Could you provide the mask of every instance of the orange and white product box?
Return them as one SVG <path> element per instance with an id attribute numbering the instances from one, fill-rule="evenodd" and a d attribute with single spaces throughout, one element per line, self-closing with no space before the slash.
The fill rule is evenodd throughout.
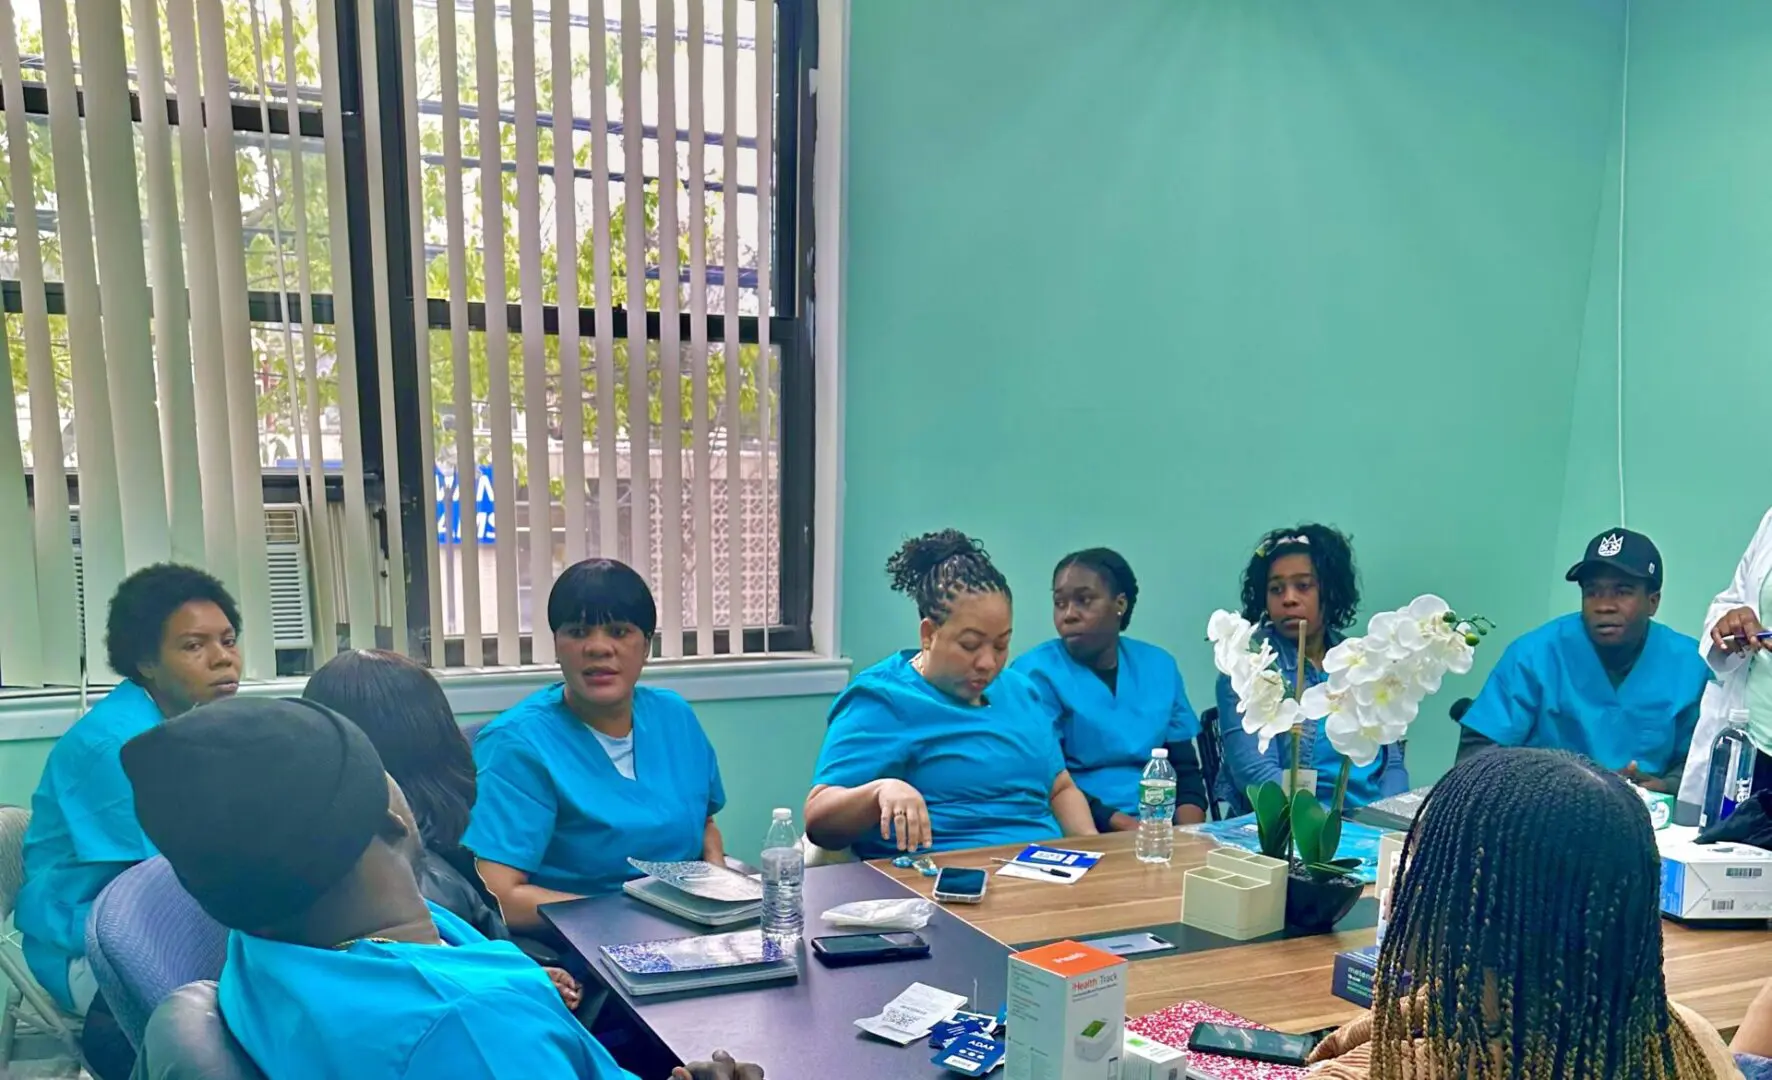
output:
<path id="1" fill-rule="evenodd" d="M 1120 1080 L 1126 989 L 1126 961 L 1121 957 L 1069 940 L 1009 956 L 1007 1007 L 1008 1038 L 1005 1080 Z"/>

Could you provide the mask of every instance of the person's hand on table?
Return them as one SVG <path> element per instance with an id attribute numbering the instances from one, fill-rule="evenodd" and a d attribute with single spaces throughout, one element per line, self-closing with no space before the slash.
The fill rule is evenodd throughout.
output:
<path id="1" fill-rule="evenodd" d="M 898 850 L 909 852 L 934 845 L 927 806 L 921 794 L 908 783 L 898 780 L 884 780 L 880 785 L 877 796 L 880 813 L 880 835 L 883 840 L 896 840 Z"/>
<path id="2" fill-rule="evenodd" d="M 1109 823 L 1110 830 L 1117 832 L 1130 832 L 1138 830 L 1140 825 L 1139 818 L 1117 811 L 1112 814 Z"/>
<path id="3" fill-rule="evenodd" d="M 1772 643 L 1760 641 L 1757 636 L 1765 630 L 1752 608 L 1742 606 L 1727 613 L 1711 628 L 1711 641 L 1718 648 L 1727 653 L 1749 653 L 1765 649 L 1772 649 Z"/>
<path id="4" fill-rule="evenodd" d="M 582 987 L 570 973 L 557 967 L 545 967 L 543 968 L 569 1011 L 576 1011 L 583 998 Z"/>
<path id="5" fill-rule="evenodd" d="M 726 1051 L 715 1051 L 712 1061 L 694 1062 L 675 1068 L 671 1075 L 671 1080 L 765 1080 L 765 1073 L 760 1065 L 736 1062 Z"/>
<path id="6" fill-rule="evenodd" d="M 1666 778 L 1644 774 L 1639 771 L 1637 763 L 1633 761 L 1625 769 L 1620 771 L 1619 775 L 1631 783 L 1648 791 L 1665 794 L 1672 794 L 1674 789 L 1671 783 Z"/>

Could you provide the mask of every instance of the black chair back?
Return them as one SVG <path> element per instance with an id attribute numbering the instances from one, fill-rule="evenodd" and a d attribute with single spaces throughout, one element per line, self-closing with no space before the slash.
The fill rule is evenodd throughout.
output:
<path id="1" fill-rule="evenodd" d="M 1215 821 L 1223 819 L 1221 776 L 1223 762 L 1222 747 L 1219 730 L 1219 711 L 1217 707 L 1209 707 L 1200 714 L 1200 732 L 1196 740 L 1202 773 L 1206 783 L 1208 796 L 1208 818 Z"/>

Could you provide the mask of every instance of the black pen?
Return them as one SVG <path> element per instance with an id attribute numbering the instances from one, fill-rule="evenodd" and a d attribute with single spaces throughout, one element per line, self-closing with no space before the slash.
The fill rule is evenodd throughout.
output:
<path id="1" fill-rule="evenodd" d="M 1012 859 L 992 858 L 991 862 L 1024 868 L 1069 880 L 1071 876 L 1070 871 L 1058 868 L 1042 866 L 1018 862 Z"/>

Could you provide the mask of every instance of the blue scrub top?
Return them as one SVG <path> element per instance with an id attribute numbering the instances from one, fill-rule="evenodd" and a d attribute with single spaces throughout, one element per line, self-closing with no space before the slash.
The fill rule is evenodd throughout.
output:
<path id="1" fill-rule="evenodd" d="M 726 804 L 715 752 L 687 701 L 671 691 L 637 686 L 633 704 L 633 780 L 620 774 L 594 732 L 565 705 L 563 683 L 536 692 L 501 715 L 478 734 L 472 747 L 477 766 L 477 796 L 462 844 L 481 858 L 526 872 L 532 884 L 566 893 L 593 895 L 617 891 L 625 881 L 642 875 L 627 863 L 629 857 L 660 861 L 701 859 L 706 821 Z"/>
<path id="2" fill-rule="evenodd" d="M 884 778 L 904 780 L 922 795 L 928 807 L 935 851 L 1051 839 L 1062 834 L 1049 804 L 1052 786 L 1065 765 L 1053 723 L 1031 682 L 1014 670 L 1004 670 L 986 691 L 983 705 L 968 705 L 932 686 L 910 665 L 914 650 L 893 655 L 859 674 L 831 707 L 827 732 L 815 770 L 814 785 L 859 786 Z M 861 859 L 897 855 L 895 841 L 882 841 L 872 828 L 852 846 Z"/>
<path id="3" fill-rule="evenodd" d="M 1695 639 L 1658 623 L 1651 623 L 1641 654 L 1621 685 L 1614 688 L 1586 631 L 1580 613 L 1560 617 L 1517 639 L 1508 648 L 1462 720 L 1463 725 L 1501 745 L 1564 749 L 1583 754 L 1609 770 L 1622 770 L 1634 761 L 1645 775 L 1664 776 L 1686 757 L 1699 714 L 1699 703 L 1711 674 Z"/>
<path id="4" fill-rule="evenodd" d="M 137 823 L 131 785 L 121 765 L 120 750 L 124 742 L 162 722 L 163 716 L 150 695 L 134 682 L 124 681 L 77 720 L 52 748 L 32 801 L 32 815 L 23 848 L 25 882 L 18 895 L 15 921 L 23 936 L 23 952 L 34 975 L 65 1009 L 73 1008 L 66 975 L 69 961 L 86 956 L 85 931 L 89 908 L 103 888 L 126 869 L 158 854 Z"/>
<path id="5" fill-rule="evenodd" d="M 509 942 L 491 942 L 446 910 L 429 905 L 444 945 L 357 941 L 342 949 L 324 949 L 232 933 L 219 986 L 219 1003 L 230 1031 L 270 1080 L 391 1080 L 395 1078 L 469 1080 L 633 1080 L 566 1008 L 545 972 Z"/>
<path id="6" fill-rule="evenodd" d="M 1237 698 L 1226 675 L 1218 677 L 1216 691 L 1225 778 L 1230 782 L 1231 792 L 1218 792 L 1219 797 L 1235 796 L 1230 801 L 1246 810 L 1246 790 L 1271 780 L 1282 784 L 1291 764 L 1292 736 L 1288 734 L 1273 738 L 1264 754 L 1258 748 L 1258 736 L 1243 731 Z M 1367 766 L 1352 766 L 1343 806 L 1360 806 L 1410 790 L 1402 745 L 1382 746 L 1379 757 Z M 1306 768 L 1316 769 L 1318 798 L 1326 804 L 1331 802 L 1342 758 L 1322 731 L 1322 721 L 1314 720 L 1303 723 L 1299 755 Z M 1297 643 L 1275 635 L 1267 637 L 1278 655 L 1276 664 L 1291 695 L 1297 674 Z M 1327 681 L 1327 674 L 1307 663 L 1304 677 L 1307 688 Z M 1331 648 L 1339 638 L 1330 639 Z"/>
<path id="7" fill-rule="evenodd" d="M 1079 788 L 1108 807 L 1135 816 L 1138 811 L 1138 783 L 1153 748 L 1192 740 L 1199 732 L 1199 722 L 1186 697 L 1185 687 L 1174 657 L 1160 647 L 1122 636 L 1119 640 L 1117 681 L 1112 689 L 1094 671 L 1074 660 L 1060 639 L 1049 640 L 1017 659 L 1010 667 L 1028 677 L 1055 718 L 1066 764 Z"/>

